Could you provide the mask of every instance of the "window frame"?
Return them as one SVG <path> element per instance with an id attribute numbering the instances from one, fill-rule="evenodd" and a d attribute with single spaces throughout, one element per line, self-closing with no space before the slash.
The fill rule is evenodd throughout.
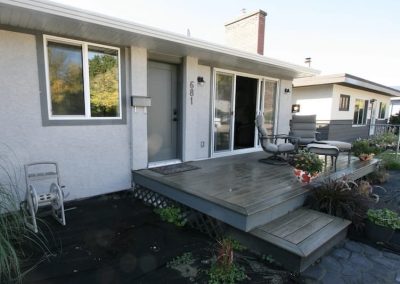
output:
<path id="1" fill-rule="evenodd" d="M 386 117 L 386 115 L 387 103 L 383 102 L 380 102 L 379 106 L 378 119 L 385 119 Z M 382 114 L 382 105 L 384 105 L 384 111 Z"/>
<path id="2" fill-rule="evenodd" d="M 353 126 L 363 126 L 367 125 L 368 118 L 368 114 L 369 100 L 362 99 L 356 98 L 355 99 L 352 123 Z M 357 122 L 354 121 L 354 117 L 356 104 L 357 100 L 364 102 L 364 106 L 363 107 L 364 111 L 361 123 L 357 119 Z M 359 116 L 358 114 L 357 118 Z"/>
<path id="3" fill-rule="evenodd" d="M 122 108 L 123 103 L 122 100 L 122 95 L 121 56 L 121 49 L 117 47 L 105 45 L 89 42 L 48 35 L 43 35 L 43 41 L 45 73 L 46 86 L 47 108 L 47 114 L 49 121 L 63 121 L 70 120 L 68 121 L 82 120 L 89 121 L 119 120 L 123 119 Z M 48 42 L 52 42 L 74 46 L 80 46 L 82 53 L 82 68 L 83 82 L 85 115 L 52 115 L 50 79 L 48 56 Z M 92 117 L 91 114 L 90 89 L 89 72 L 89 48 L 90 46 L 116 50 L 118 54 L 118 116 L 110 117 Z"/>
<path id="4" fill-rule="evenodd" d="M 340 94 L 339 99 L 339 111 L 349 111 L 350 109 L 350 97 L 351 99 L 350 95 Z M 342 107 L 342 99 L 346 99 L 346 101 L 345 108 Z"/>

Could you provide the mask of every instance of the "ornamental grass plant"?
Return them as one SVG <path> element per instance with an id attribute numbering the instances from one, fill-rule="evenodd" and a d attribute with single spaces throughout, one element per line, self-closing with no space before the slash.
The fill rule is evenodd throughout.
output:
<path id="1" fill-rule="evenodd" d="M 42 261 L 51 254 L 47 244 L 48 242 L 44 235 L 40 231 L 37 235 L 27 227 L 24 220 L 26 212 L 20 208 L 21 200 L 19 194 L 20 190 L 18 181 L 22 178 L 15 169 L 17 168 L 15 164 L 17 160 L 12 150 L 6 146 L 0 144 L 6 149 L 0 148 L 0 283 L 21 283 L 24 275 L 33 268 L 27 268 L 26 261 L 29 256 L 38 250 L 45 257 L 40 260 Z"/>

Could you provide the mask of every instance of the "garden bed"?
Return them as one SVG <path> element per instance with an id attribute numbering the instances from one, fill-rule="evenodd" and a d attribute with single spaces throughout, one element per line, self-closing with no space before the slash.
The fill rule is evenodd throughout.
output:
<path id="1" fill-rule="evenodd" d="M 162 221 L 158 215 L 154 213 L 152 208 L 133 198 L 132 192 L 121 192 L 115 194 L 67 203 L 66 208 L 67 227 L 62 227 L 51 218 L 43 217 L 51 230 L 42 226 L 49 241 L 51 250 L 54 255 L 43 261 L 25 276 L 23 283 L 160 283 L 208 283 L 209 279 L 208 271 L 212 262 L 217 249 L 217 241 L 193 229 L 185 227 L 178 227 Z M 246 250 L 235 253 L 235 262 L 245 269 L 246 278 L 242 283 L 265 283 L 269 281 L 276 283 L 297 283 L 297 277 L 283 270 L 268 256 L 261 257 Z M 177 268 L 171 268 L 171 261 L 185 254 L 190 253 L 194 259 L 193 263 L 181 265 Z M 29 262 L 24 262 L 24 267 L 28 268 L 40 261 L 41 253 L 31 255 Z"/>

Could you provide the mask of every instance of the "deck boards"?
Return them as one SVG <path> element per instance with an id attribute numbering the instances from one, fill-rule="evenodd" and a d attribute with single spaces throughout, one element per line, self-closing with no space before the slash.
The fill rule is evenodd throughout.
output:
<path id="1" fill-rule="evenodd" d="M 350 221 L 335 217 L 312 210 L 300 208 L 265 225 L 250 231 L 251 234 L 292 252 L 302 257 L 306 257 L 317 249 L 333 236 L 339 233 L 349 225 Z"/>
<path id="2" fill-rule="evenodd" d="M 140 180 L 139 184 L 145 182 L 147 186 L 151 185 L 151 189 L 163 187 L 169 191 L 175 191 L 193 196 L 193 200 L 203 200 L 209 204 L 203 213 L 209 214 L 218 208 L 223 208 L 242 215 L 245 219 L 257 215 L 254 220 L 248 221 L 252 227 L 263 220 L 261 213 L 271 209 L 271 216 L 279 217 L 297 208 L 312 186 L 300 184 L 293 175 L 293 168 L 288 165 L 281 166 L 262 163 L 258 160 L 267 156 L 263 151 L 251 153 L 191 162 L 189 163 L 200 169 L 167 175 L 163 175 L 147 169 L 132 172 L 134 181 Z M 361 162 L 354 157 L 349 165 L 347 161 L 347 155 L 341 155 L 338 160 L 336 174 L 328 171 L 323 176 L 332 176 L 332 178 L 338 178 L 346 174 L 350 174 L 357 178 L 373 170 L 378 160 Z M 264 220 L 264 224 L 274 219 Z M 282 210 L 278 206 L 288 207 Z M 189 206 L 197 205 L 184 203 Z M 293 209 L 288 206 L 295 206 Z"/>

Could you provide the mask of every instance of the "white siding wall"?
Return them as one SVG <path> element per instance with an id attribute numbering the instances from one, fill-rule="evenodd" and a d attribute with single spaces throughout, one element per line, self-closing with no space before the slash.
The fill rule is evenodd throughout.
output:
<path id="1" fill-rule="evenodd" d="M 31 35 L 0 30 L 0 122 L 0 150 L 1 162 L 8 158 L 12 159 L 14 165 L 13 169 L 18 174 L 21 190 L 25 190 L 23 179 L 24 178 L 22 166 L 26 163 L 45 160 L 58 161 L 61 173 L 62 182 L 70 193 L 69 200 L 129 188 L 130 184 L 129 131 L 127 125 L 86 126 L 56 126 L 46 127 L 42 126 L 38 72 L 37 54 L 35 37 Z"/>
<path id="2" fill-rule="evenodd" d="M 133 108 L 134 107 L 129 107 L 128 125 L 131 124 L 131 147 L 136 150 L 131 152 L 132 169 L 135 170 L 145 168 L 147 168 L 148 160 L 147 127 L 147 110 L 141 107 Z M 131 70 L 132 74 L 131 79 L 131 85 L 132 95 L 137 96 L 147 96 L 147 50 L 145 49 L 131 46 Z"/>
<path id="3" fill-rule="evenodd" d="M 386 103 L 386 113 L 385 118 L 388 118 L 389 114 L 390 101 L 390 97 L 375 93 L 367 91 L 356 89 L 349 87 L 338 85 L 334 85 L 333 89 L 332 112 L 332 120 L 353 120 L 355 101 L 356 98 L 364 100 L 377 99 L 377 102 L 374 103 L 375 115 L 376 119 L 378 115 L 380 102 Z M 341 94 L 348 95 L 350 96 L 350 104 L 349 111 L 339 111 L 339 107 L 340 97 Z M 370 118 L 371 108 L 371 104 L 369 104 L 369 110 L 367 114 L 367 118 Z"/>
<path id="4" fill-rule="evenodd" d="M 292 81 L 285 80 L 281 80 L 280 83 L 279 93 L 277 95 L 277 108 L 276 112 L 277 120 L 277 132 L 275 133 L 282 134 L 288 134 L 290 129 L 289 124 L 291 117 L 291 107 L 293 90 L 292 89 Z M 285 88 L 289 88 L 290 90 L 290 94 L 285 94 L 284 92 Z"/>
<path id="5" fill-rule="evenodd" d="M 332 85 L 321 85 L 323 86 L 302 87 L 298 87 L 293 89 L 292 104 L 300 104 L 300 110 L 299 115 L 306 115 L 317 114 L 317 120 L 328 120 L 335 119 L 332 113 Z"/>

